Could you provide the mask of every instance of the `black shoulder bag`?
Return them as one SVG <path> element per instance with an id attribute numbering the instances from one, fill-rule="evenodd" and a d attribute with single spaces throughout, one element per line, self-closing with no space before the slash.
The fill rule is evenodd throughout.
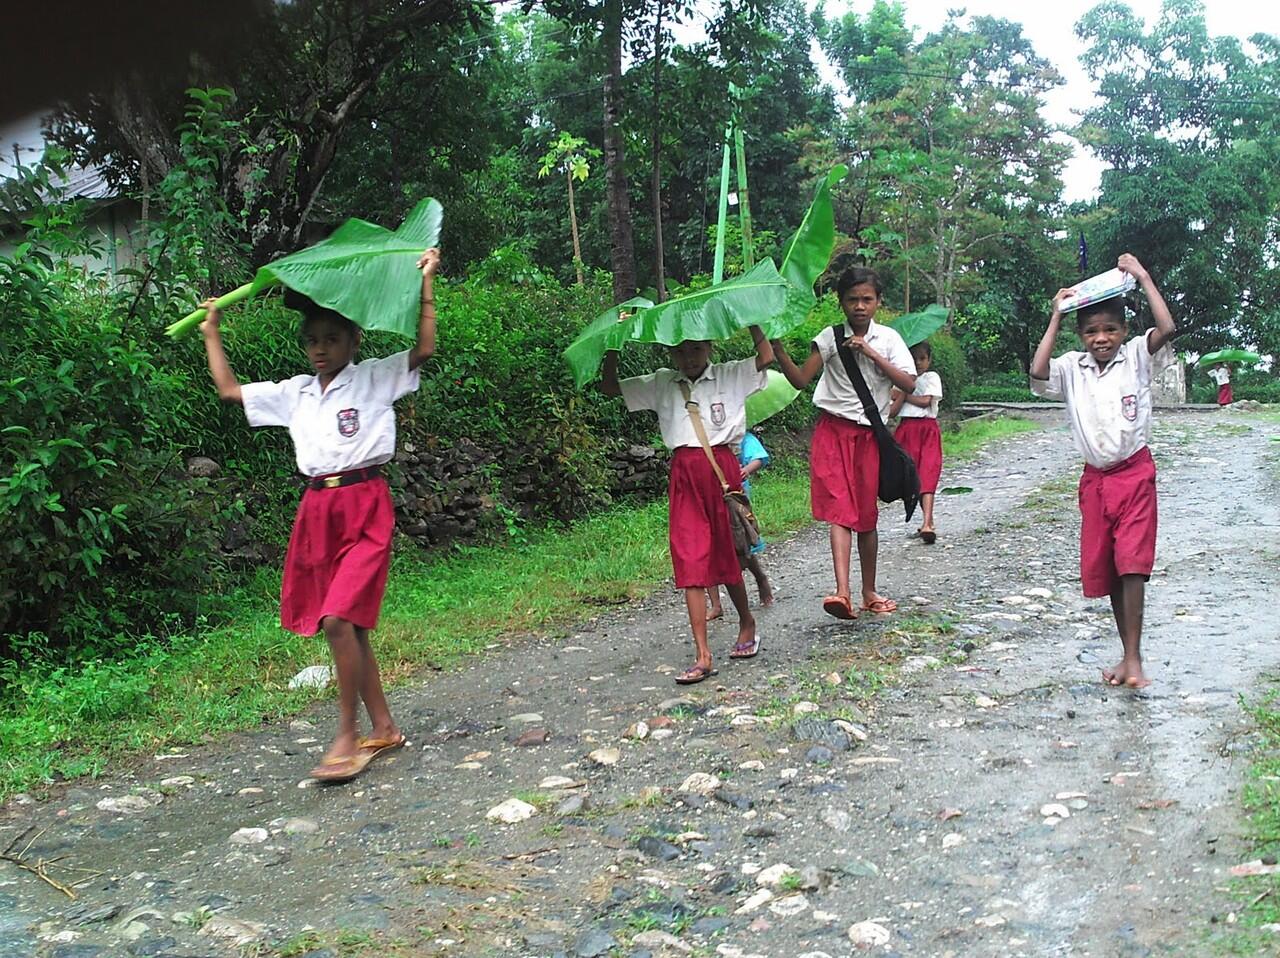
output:
<path id="1" fill-rule="evenodd" d="M 845 331 L 843 325 L 832 326 L 836 347 L 846 372 L 858 395 L 876 438 L 880 456 L 878 483 L 878 498 L 886 503 L 901 500 L 905 509 L 905 521 L 910 521 L 919 500 L 920 488 L 918 473 L 911 457 L 895 440 L 883 421 L 852 350 L 845 343 Z"/>

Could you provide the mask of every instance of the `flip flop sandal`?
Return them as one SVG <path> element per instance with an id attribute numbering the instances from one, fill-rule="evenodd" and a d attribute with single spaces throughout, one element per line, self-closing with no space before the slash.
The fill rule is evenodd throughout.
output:
<path id="1" fill-rule="evenodd" d="M 891 599 L 879 598 L 870 603 L 864 603 L 861 607 L 862 611 L 871 612 L 875 614 L 888 614 L 898 610 L 897 602 Z"/>
<path id="2" fill-rule="evenodd" d="M 357 744 L 362 753 L 368 752 L 370 761 L 384 752 L 395 750 L 403 747 L 406 743 L 406 737 L 402 733 L 397 739 L 373 738 L 360 738 Z"/>
<path id="3" fill-rule="evenodd" d="M 357 752 L 350 756 L 324 759 L 321 764 L 311 771 L 311 777 L 322 784 L 341 784 L 351 781 L 362 773 L 367 767 L 373 756 L 362 752 Z M 336 770 L 345 767 L 343 771 Z"/>
<path id="4" fill-rule="evenodd" d="M 695 665 L 695 666 L 676 676 L 674 680 L 677 684 L 687 685 L 700 683 L 709 677 L 719 674 L 717 669 Z"/>
<path id="5" fill-rule="evenodd" d="M 936 541 L 936 531 L 921 531 L 919 534 L 924 543 L 928 545 L 933 545 Z"/>
<path id="6" fill-rule="evenodd" d="M 760 647 L 760 638 L 758 633 L 751 643 L 735 645 L 733 649 L 728 656 L 733 659 L 748 659 L 754 657 L 759 653 Z"/>
<path id="7" fill-rule="evenodd" d="M 853 609 L 851 601 L 848 597 L 836 595 L 830 595 L 823 600 L 823 610 L 828 614 L 838 619 L 845 620 L 851 620 L 857 618 L 857 614 Z"/>

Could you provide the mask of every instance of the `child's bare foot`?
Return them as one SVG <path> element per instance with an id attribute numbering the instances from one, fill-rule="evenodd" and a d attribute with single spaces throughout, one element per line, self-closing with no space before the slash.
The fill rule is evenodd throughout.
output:
<path id="1" fill-rule="evenodd" d="M 769 607 L 774 604 L 775 598 L 771 587 L 767 580 L 759 585 L 759 597 L 761 606 L 765 607 Z"/>
<path id="2" fill-rule="evenodd" d="M 1144 688 L 1150 685 L 1151 681 L 1146 677 L 1140 660 L 1136 659 L 1132 660 L 1125 658 L 1111 668 L 1101 670 L 1105 682 L 1114 687 L 1124 686 L 1132 689 Z"/>
<path id="3" fill-rule="evenodd" d="M 724 617 L 724 611 L 722 605 L 717 604 L 711 606 L 708 611 L 706 618 L 708 622 Z"/>

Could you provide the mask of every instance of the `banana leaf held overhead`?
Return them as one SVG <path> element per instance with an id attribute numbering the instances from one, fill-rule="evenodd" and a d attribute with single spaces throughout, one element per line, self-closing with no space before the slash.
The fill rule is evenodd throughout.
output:
<path id="1" fill-rule="evenodd" d="M 365 329 L 383 329 L 414 339 L 418 325 L 421 275 L 416 266 L 417 258 L 426 248 L 438 245 L 443 214 L 440 202 L 429 198 L 418 203 L 395 232 L 357 218 L 349 219 L 324 241 L 260 267 L 252 281 L 214 300 L 220 309 L 279 284 L 308 297 L 319 305 L 341 313 Z M 199 308 L 166 329 L 166 334 L 176 337 L 188 332 L 204 320 L 205 310 Z"/>
<path id="2" fill-rule="evenodd" d="M 580 388 L 595 378 L 606 351 L 619 350 L 627 341 L 675 345 L 684 340 L 721 340 L 750 325 L 760 325 L 770 338 L 777 338 L 803 322 L 815 300 L 812 287 L 827 265 L 836 239 L 830 189 L 846 175 L 847 167 L 838 164 L 816 187 L 814 199 L 800 226 L 786 246 L 780 268 L 767 258 L 736 279 L 657 304 L 640 296 L 611 308 L 594 319 L 563 353 Z"/>
<path id="3" fill-rule="evenodd" d="M 1253 365 L 1261 362 L 1264 358 L 1256 353 L 1238 348 L 1227 348 L 1203 355 L 1197 360 L 1197 364 L 1204 365 L 1211 365 L 1219 363 L 1240 363 Z"/>

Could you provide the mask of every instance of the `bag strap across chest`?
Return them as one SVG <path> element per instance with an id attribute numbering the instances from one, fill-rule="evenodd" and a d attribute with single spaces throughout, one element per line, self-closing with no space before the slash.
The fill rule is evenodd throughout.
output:
<path id="1" fill-rule="evenodd" d="M 852 349 L 845 344 L 844 325 L 838 324 L 831 328 L 833 333 L 837 350 L 847 375 L 851 382 L 863 407 L 864 412 L 874 431 L 878 434 L 887 431 L 879 410 L 872 396 Z"/>
<path id="2" fill-rule="evenodd" d="M 678 385 L 684 400 L 686 411 L 704 452 L 713 469 L 722 489 L 726 493 L 730 491 L 730 487 L 716 459 L 708 438 L 701 415 L 699 404 L 692 399 L 690 387 L 687 382 L 679 381 Z"/>

